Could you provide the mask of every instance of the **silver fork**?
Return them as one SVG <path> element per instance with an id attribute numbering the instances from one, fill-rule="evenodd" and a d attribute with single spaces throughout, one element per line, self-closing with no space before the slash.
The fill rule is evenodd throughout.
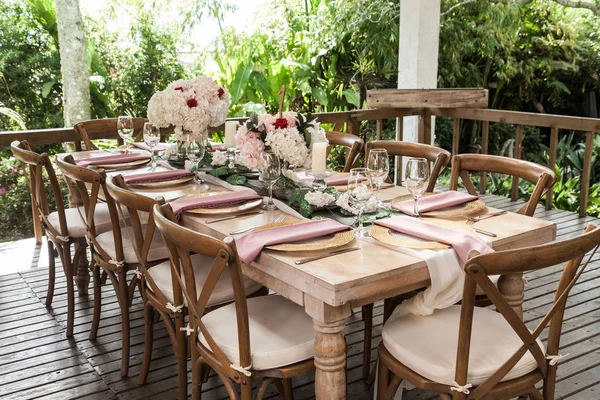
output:
<path id="1" fill-rule="evenodd" d="M 477 222 L 481 220 L 481 219 L 485 219 L 489 217 L 497 216 L 506 214 L 507 212 L 508 211 L 504 210 L 503 211 L 485 214 L 480 216 L 472 217 L 467 217 L 467 219 L 473 222 Z"/>
<path id="2" fill-rule="evenodd" d="M 249 227 L 234 231 L 229 232 L 230 235 L 235 235 L 247 232 L 258 227 L 263 226 L 263 224 L 257 224 L 259 225 L 254 225 Z M 281 222 L 285 220 L 285 216 L 281 216 L 275 220 L 274 223 Z"/>

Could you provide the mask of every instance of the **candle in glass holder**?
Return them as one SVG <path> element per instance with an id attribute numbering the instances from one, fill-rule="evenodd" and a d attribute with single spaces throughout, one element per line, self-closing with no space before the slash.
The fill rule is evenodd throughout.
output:
<path id="1" fill-rule="evenodd" d="M 237 133 L 238 122 L 236 121 L 226 121 L 225 126 L 225 138 L 224 143 L 227 148 L 231 148 L 236 147 L 235 137 L 236 131 Z"/>
<path id="2" fill-rule="evenodd" d="M 326 155 L 328 143 L 326 142 L 319 142 L 313 144 L 312 149 L 312 174 L 324 174 L 326 170 Z"/>

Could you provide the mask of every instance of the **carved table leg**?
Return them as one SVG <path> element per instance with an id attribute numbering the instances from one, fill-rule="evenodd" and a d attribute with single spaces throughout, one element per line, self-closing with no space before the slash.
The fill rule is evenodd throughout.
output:
<path id="1" fill-rule="evenodd" d="M 332 399 L 341 400 L 346 399 L 346 346 L 344 334 L 345 320 L 330 323 L 326 323 L 313 319 L 313 326 L 317 333 L 315 341 L 315 353 L 314 360 L 316 368 L 315 384 L 316 398 L 319 400 Z"/>
<path id="2" fill-rule="evenodd" d="M 522 307 L 524 296 L 524 283 L 522 273 L 514 273 L 516 274 L 501 275 L 498 281 L 498 288 L 509 304 L 521 319 L 523 318 L 523 311 Z"/>

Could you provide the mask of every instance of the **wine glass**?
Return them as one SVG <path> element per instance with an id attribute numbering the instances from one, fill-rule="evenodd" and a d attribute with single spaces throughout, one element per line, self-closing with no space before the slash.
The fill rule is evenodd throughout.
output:
<path id="1" fill-rule="evenodd" d="M 427 160 L 423 158 L 410 158 L 407 163 L 406 168 L 405 182 L 408 189 L 414 197 L 414 206 L 413 217 L 419 217 L 418 202 L 419 197 L 425 192 L 429 182 L 429 164 Z"/>
<path id="2" fill-rule="evenodd" d="M 133 119 L 129 116 L 119 116 L 117 120 L 117 128 L 119 136 L 122 138 L 126 146 L 125 153 L 129 153 L 129 142 L 133 135 Z"/>
<path id="3" fill-rule="evenodd" d="M 369 235 L 367 231 L 363 226 L 362 215 L 369 199 L 372 197 L 373 193 L 371 173 L 371 170 L 367 168 L 355 168 L 350 170 L 350 175 L 348 181 L 348 188 L 347 190 L 351 206 L 358 210 L 358 227 L 354 229 L 355 237 L 359 238 L 368 237 Z"/>
<path id="4" fill-rule="evenodd" d="M 156 154 L 154 150 L 157 145 L 159 144 L 160 140 L 160 129 L 153 124 L 149 122 L 145 122 L 143 128 L 143 138 L 145 143 L 150 149 L 152 156 L 152 161 L 151 168 L 153 171 L 156 167 Z"/>
<path id="5" fill-rule="evenodd" d="M 379 207 L 384 207 L 383 203 L 379 200 L 379 191 L 380 187 L 388 176 L 390 167 L 389 158 L 387 150 L 383 149 L 374 149 L 370 151 L 367 166 L 371 171 L 372 182 L 375 184 L 377 190 L 376 193 L 376 197 Z"/>
<path id="6" fill-rule="evenodd" d="M 279 158 L 272 153 L 268 152 L 263 152 L 260 157 L 260 165 L 259 170 L 261 179 L 268 185 L 269 191 L 269 198 L 268 203 L 264 204 L 262 208 L 266 210 L 275 210 L 277 208 L 273 202 L 273 187 L 281 175 L 281 166 Z"/>
<path id="7" fill-rule="evenodd" d="M 202 138 L 197 138 L 199 139 L 188 137 L 188 144 L 186 148 L 186 154 L 188 158 L 192 163 L 195 168 L 195 176 L 194 183 L 197 185 L 201 185 L 201 192 L 208 192 L 210 188 L 199 176 L 200 163 L 204 156 L 205 150 L 205 146 L 204 142 Z"/>

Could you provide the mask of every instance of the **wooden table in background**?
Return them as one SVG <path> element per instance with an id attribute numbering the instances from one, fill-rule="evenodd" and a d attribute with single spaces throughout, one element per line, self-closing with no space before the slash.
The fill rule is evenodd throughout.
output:
<path id="1" fill-rule="evenodd" d="M 316 334 L 314 359 L 316 368 L 315 388 L 317 399 L 346 399 L 346 347 L 344 336 L 345 319 L 351 315 L 351 309 L 424 287 L 430 283 L 427 267 L 423 260 L 387 248 L 371 242 L 355 241 L 346 247 L 360 245 L 361 250 L 298 265 L 293 264 L 295 260 L 314 254 L 314 252 L 279 252 L 265 249 L 251 265 L 242 264 L 243 273 L 268 288 L 304 307 L 307 314 L 311 316 Z M 556 238 L 556 226 L 550 222 L 513 213 L 479 221 L 477 227 L 498 234 L 492 241 L 494 250 L 504 250 L 550 242 Z M 191 229 L 220 238 L 228 237 L 228 232 L 254 225 L 271 223 L 284 213 L 277 210 L 253 216 L 244 217 L 205 225 L 205 220 L 216 217 L 187 213 L 183 215 L 182 224 Z M 502 277 L 498 287 L 516 310 L 520 313 L 523 296 L 523 281 L 520 275 Z M 196 191 L 195 185 L 185 184 L 171 188 L 141 189 L 137 191 L 149 196 L 163 196 L 167 201 Z M 381 199 L 385 200 L 408 193 L 404 187 L 395 187 L 381 191 Z M 88 152 L 74 153 L 75 158 L 90 156 Z M 119 172 L 125 175 L 141 171 L 131 169 Z M 213 186 L 213 191 L 227 191 L 224 187 Z"/>

